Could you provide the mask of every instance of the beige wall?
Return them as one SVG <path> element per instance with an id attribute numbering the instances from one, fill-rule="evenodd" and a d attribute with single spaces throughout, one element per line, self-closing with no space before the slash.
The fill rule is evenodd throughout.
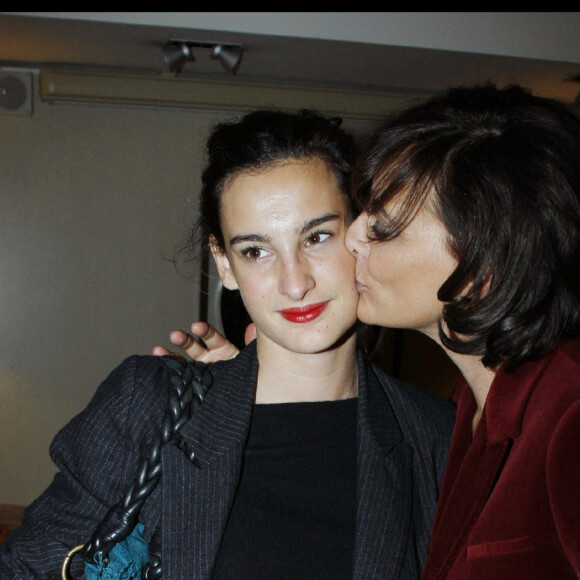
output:
<path id="1" fill-rule="evenodd" d="M 126 356 L 135 352 L 148 354 L 155 343 L 165 341 L 170 329 L 183 326 L 197 316 L 197 287 L 195 281 L 176 271 L 170 260 L 175 245 L 183 241 L 195 216 L 196 199 L 203 145 L 207 130 L 220 116 L 213 112 L 98 106 L 52 105 L 36 101 L 33 116 L 0 114 L 0 194 L 2 199 L 0 221 L 0 503 L 28 503 L 50 483 L 54 469 L 47 452 L 51 440 L 59 428 L 85 406 L 100 381 Z"/>

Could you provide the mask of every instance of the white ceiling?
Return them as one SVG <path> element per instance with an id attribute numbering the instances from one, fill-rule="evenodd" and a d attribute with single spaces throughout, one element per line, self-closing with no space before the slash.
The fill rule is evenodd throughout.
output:
<path id="1" fill-rule="evenodd" d="M 451 85 L 491 80 L 501 84 L 516 82 L 526 85 L 536 93 L 571 103 L 577 99 L 580 84 L 565 79 L 571 75 L 580 75 L 580 12 L 441 13 L 333 12 L 267 12 L 243 13 L 213 12 L 14 13 L 0 13 L 0 66 L 40 68 L 46 66 L 89 70 L 122 71 L 152 75 L 169 74 L 160 49 L 162 44 L 171 38 L 242 43 L 245 48 L 244 58 L 233 82 L 265 81 L 422 94 L 446 88 Z M 184 69 L 183 76 L 223 78 L 224 73 L 217 63 L 202 53 Z"/>

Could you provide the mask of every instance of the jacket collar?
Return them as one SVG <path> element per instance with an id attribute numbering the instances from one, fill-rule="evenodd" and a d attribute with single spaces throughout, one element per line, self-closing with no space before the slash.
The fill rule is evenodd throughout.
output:
<path id="1" fill-rule="evenodd" d="M 233 360 L 213 364 L 209 367 L 214 380 L 229 387 L 214 390 L 210 387 L 204 403 L 195 413 L 191 420 L 181 429 L 180 433 L 186 443 L 194 449 L 198 461 L 207 462 L 224 453 L 237 443 L 245 444 L 255 397 L 258 369 L 256 341 L 253 341 Z M 359 382 L 358 411 L 359 435 L 364 432 L 385 455 L 403 441 L 403 431 L 379 380 L 360 352 L 358 358 Z M 206 425 L 213 425 L 210 430 Z"/>
<path id="2" fill-rule="evenodd" d="M 369 436 L 385 455 L 402 442 L 404 438 L 403 431 L 389 399 L 380 380 L 375 373 L 373 367 L 366 362 L 363 356 L 359 351 L 358 358 L 359 383 L 358 406 L 358 418 L 359 430 Z"/>
<path id="3" fill-rule="evenodd" d="M 404 561 L 407 556 L 412 512 L 412 487 L 409 475 L 413 469 L 413 451 L 404 441 L 403 433 L 383 385 L 359 354 L 358 437 L 357 484 L 357 518 L 353 575 L 354 579 L 383 578 L 400 578 Z"/>
<path id="4" fill-rule="evenodd" d="M 517 438 L 521 432 L 523 420 L 529 400 L 537 384 L 553 357 L 554 351 L 540 359 L 524 363 L 511 372 L 506 372 L 503 366 L 499 369 L 493 381 L 485 403 L 486 414 L 487 440 L 491 443 Z"/>
<path id="5" fill-rule="evenodd" d="M 210 388 L 203 405 L 198 408 L 191 420 L 184 425 L 179 433 L 185 442 L 195 452 L 196 458 L 201 464 L 209 462 L 225 453 L 237 444 L 244 445 L 247 438 L 256 390 L 258 370 L 258 361 L 256 353 L 256 343 L 254 340 L 232 360 L 215 363 L 210 368 L 214 382 L 220 382 L 221 388 Z"/>

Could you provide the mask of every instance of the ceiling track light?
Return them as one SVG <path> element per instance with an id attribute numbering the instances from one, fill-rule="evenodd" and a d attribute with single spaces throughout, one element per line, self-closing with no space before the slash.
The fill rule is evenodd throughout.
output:
<path id="1" fill-rule="evenodd" d="M 179 74 L 187 62 L 195 62 L 196 59 L 193 52 L 193 48 L 200 49 L 207 49 L 211 50 L 210 57 L 219 61 L 227 72 L 234 74 L 236 73 L 241 61 L 243 53 L 243 49 L 241 45 L 232 43 L 182 40 L 169 40 L 162 48 L 163 54 L 171 72 Z"/>

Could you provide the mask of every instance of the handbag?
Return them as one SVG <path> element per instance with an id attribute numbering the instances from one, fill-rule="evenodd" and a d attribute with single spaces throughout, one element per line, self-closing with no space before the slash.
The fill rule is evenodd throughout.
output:
<path id="1" fill-rule="evenodd" d="M 161 447 L 171 441 L 179 446 L 193 462 L 196 455 L 179 436 L 179 431 L 201 404 L 212 383 L 212 377 L 205 364 L 197 361 L 188 361 L 178 356 L 162 356 L 170 383 L 168 406 L 165 412 L 160 433 L 144 454 L 136 476 L 122 500 L 110 509 L 93 533 L 89 542 L 75 547 L 67 553 L 62 565 L 61 576 L 62 580 L 69 580 L 69 570 L 71 559 L 79 552 L 85 561 L 85 575 L 87 580 L 133 580 L 143 578 L 149 580 L 162 578 L 160 535 L 155 531 L 149 545 L 142 536 L 143 526 L 138 520 L 139 514 L 145 502 L 159 483 L 161 476 Z"/>

